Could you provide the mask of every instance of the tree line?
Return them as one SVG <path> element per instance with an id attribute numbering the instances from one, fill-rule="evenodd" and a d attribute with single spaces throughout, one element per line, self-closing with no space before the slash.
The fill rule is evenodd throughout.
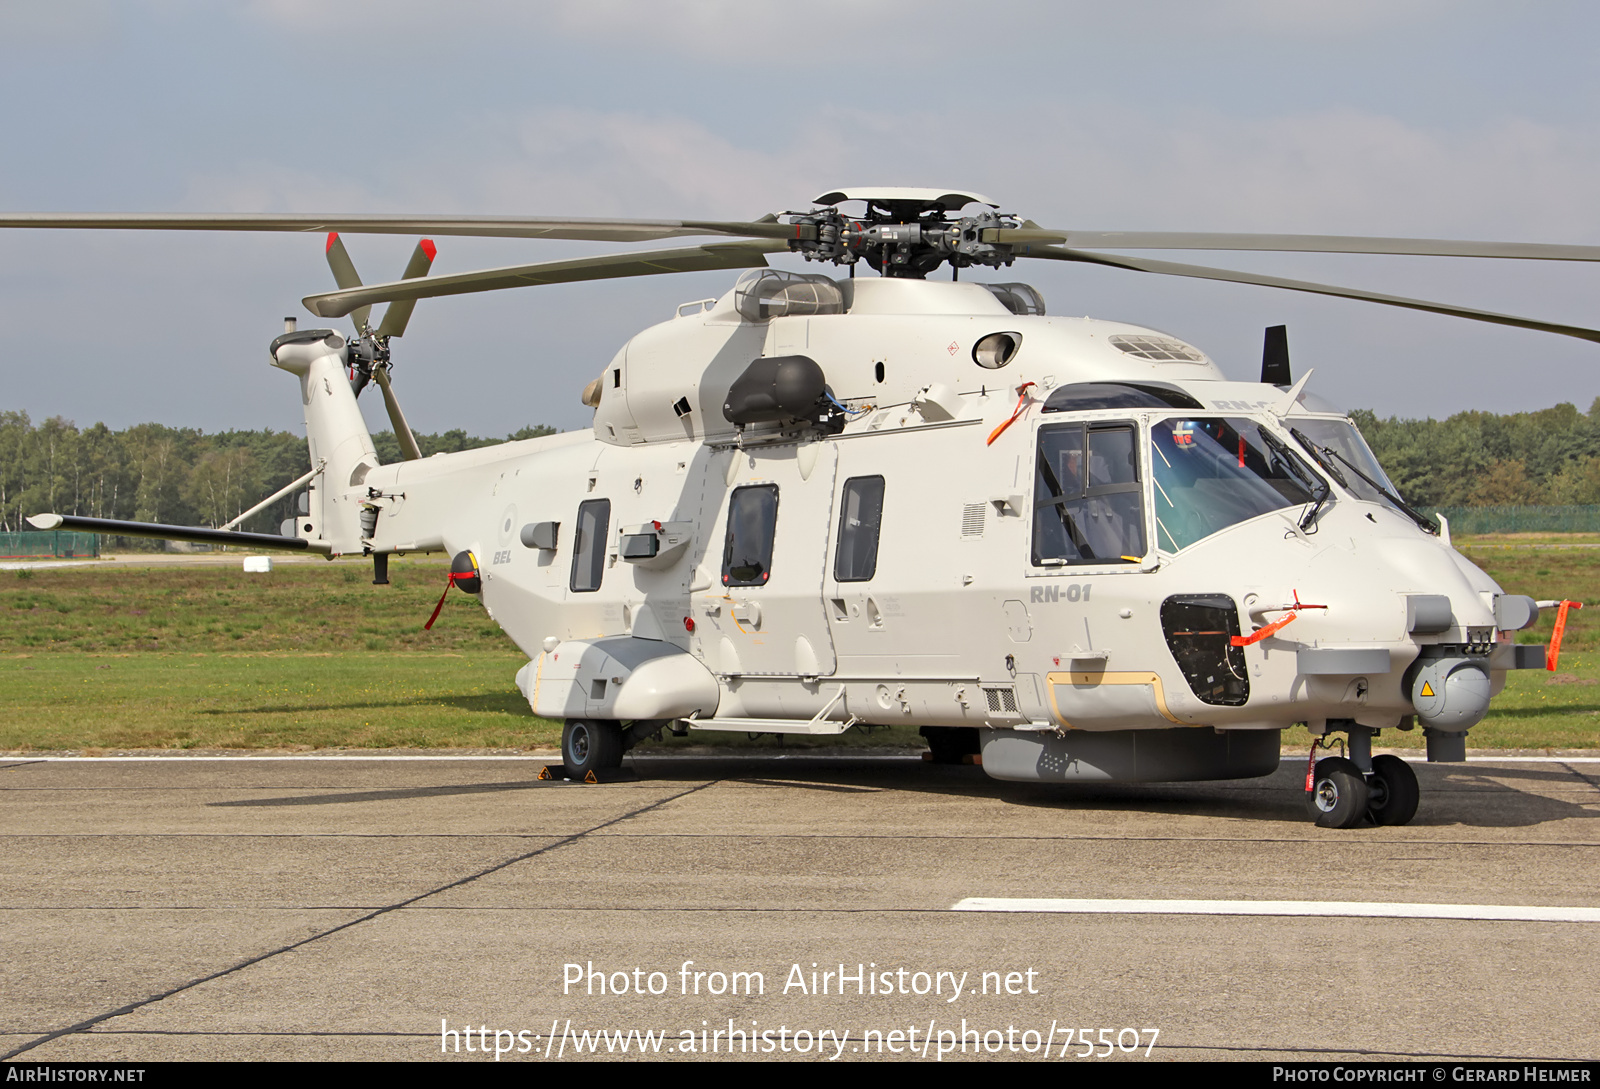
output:
<path id="1" fill-rule="evenodd" d="M 229 431 L 207 434 L 199 429 L 143 424 L 114 432 L 101 422 L 85 429 L 59 416 L 35 425 L 24 411 L 0 411 L 0 532 L 27 531 L 26 516 L 45 512 L 194 526 L 221 526 L 310 469 L 306 438 L 288 431 Z M 452 452 L 556 433 L 554 428 L 531 425 L 501 439 L 470 436 L 462 429 L 415 436 L 422 453 Z M 240 529 L 276 534 L 281 522 L 293 514 L 293 495 L 249 519 Z M 401 460 L 399 445 L 391 431 L 372 436 L 378 455 L 384 464 Z"/>
<path id="2" fill-rule="evenodd" d="M 187 525 L 221 526 L 309 469 L 307 441 L 296 433 L 267 430 L 215 432 L 145 423 L 116 432 L 99 423 L 85 429 L 59 416 L 35 425 L 24 411 L 0 411 L 0 533 L 26 530 L 25 516 L 43 512 Z M 1598 397 L 1585 414 L 1569 403 L 1526 413 L 1462 412 L 1444 420 L 1379 417 L 1366 409 L 1351 414 L 1404 499 L 1416 506 L 1445 507 L 1600 504 L 1600 401 Z M 470 436 L 462 429 L 415 436 L 425 457 L 555 433 L 555 428 L 531 425 L 501 439 Z M 293 495 L 252 518 L 241 528 L 272 533 L 292 513 Z M 386 430 L 372 436 L 382 463 L 402 458 L 394 435 Z"/>
<path id="3" fill-rule="evenodd" d="M 1379 418 L 1365 409 L 1350 414 L 1402 496 L 1414 506 L 1449 507 L 1600 504 L 1600 397 L 1583 414 L 1570 402 L 1530 413 L 1461 412 L 1442 421 L 1430 419 Z"/>

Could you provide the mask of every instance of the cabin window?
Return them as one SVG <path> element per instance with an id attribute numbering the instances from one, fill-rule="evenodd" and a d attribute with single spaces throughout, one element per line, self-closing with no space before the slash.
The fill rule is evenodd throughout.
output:
<path id="1" fill-rule="evenodd" d="M 1039 434 L 1036 467 L 1032 561 L 1034 565 L 1138 562 L 1146 554 L 1135 427 L 1131 424 L 1092 425 L 1078 424 L 1042 427 Z"/>
<path id="2" fill-rule="evenodd" d="M 765 586 L 769 579 L 772 559 L 778 498 L 777 484 L 743 486 L 733 491 L 730 502 L 721 579 L 725 587 Z"/>
<path id="3" fill-rule="evenodd" d="M 1223 529 L 1266 513 L 1313 502 L 1324 486 L 1287 444 L 1252 420 L 1239 418 L 1191 418 L 1162 420 L 1152 425 L 1151 436 L 1157 547 L 1174 553 Z"/>
<path id="4" fill-rule="evenodd" d="M 837 582 L 867 581 L 874 578 L 879 541 L 884 491 L 884 478 L 879 476 L 848 479 L 843 487 L 834 575 Z"/>
<path id="5" fill-rule="evenodd" d="M 574 542 L 574 553 L 570 587 L 573 592 L 591 592 L 599 589 L 603 577 L 609 528 L 610 503 L 607 498 L 582 502 L 578 512 Z"/>

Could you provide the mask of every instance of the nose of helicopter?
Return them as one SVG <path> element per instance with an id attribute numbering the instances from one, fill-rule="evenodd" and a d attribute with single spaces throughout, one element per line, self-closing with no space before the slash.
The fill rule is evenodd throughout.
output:
<path id="1" fill-rule="evenodd" d="M 1413 533 L 1332 540 L 1305 561 L 1296 590 L 1301 600 L 1326 605 L 1294 634 L 1321 644 L 1336 643 L 1410 642 L 1419 645 L 1493 643 L 1495 627 L 1494 601 L 1502 591 L 1491 579 L 1439 540 Z"/>
<path id="2" fill-rule="evenodd" d="M 1497 620 L 1497 603 L 1503 596 L 1499 585 L 1444 542 L 1399 525 L 1395 534 L 1379 534 L 1326 548 L 1308 566 L 1308 574 L 1326 575 L 1329 594 L 1338 585 L 1338 606 L 1327 610 L 1316 627 L 1319 644 L 1399 639 L 1391 645 L 1394 665 L 1399 668 L 1400 692 L 1428 736 L 1430 759 L 1464 759 L 1465 733 L 1486 716 L 1495 687 L 1490 661 L 1502 626 Z M 1524 627 L 1538 617 L 1536 609 L 1506 609 L 1506 628 Z"/>
<path id="3" fill-rule="evenodd" d="M 1536 648 L 1517 648 L 1508 633 L 1532 624 L 1539 610 L 1529 599 L 1502 594 L 1501 587 L 1442 540 L 1373 504 L 1346 503 L 1324 514 L 1307 534 L 1267 519 L 1193 548 L 1192 586 L 1226 571 L 1236 590 L 1229 596 L 1214 595 L 1216 607 L 1238 618 L 1238 633 L 1203 662 L 1201 681 L 1227 663 L 1238 682 L 1232 706 L 1210 691 L 1194 691 L 1212 720 L 1236 713 L 1240 722 L 1264 711 L 1322 729 L 1387 729 L 1413 722 L 1424 727 L 1433 760 L 1463 759 L 1465 732 L 1484 718 L 1508 668 L 1529 668 Z M 1225 616 L 1203 625 L 1175 612 L 1162 621 L 1181 670 L 1195 653 L 1196 631 L 1230 627 Z M 1263 557 L 1240 584 L 1240 552 Z M 1166 598 L 1196 608 L 1192 594 Z"/>

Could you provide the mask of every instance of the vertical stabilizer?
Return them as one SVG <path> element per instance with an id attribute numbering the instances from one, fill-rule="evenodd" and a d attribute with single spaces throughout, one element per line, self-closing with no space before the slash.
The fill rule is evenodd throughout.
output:
<path id="1" fill-rule="evenodd" d="M 307 330 L 287 333 L 274 340 L 270 349 L 273 364 L 296 375 L 300 381 L 312 465 L 324 463 L 323 473 L 310 486 L 309 512 L 297 520 L 295 535 L 328 543 L 334 555 L 362 552 L 361 501 L 365 496 L 361 486 L 368 472 L 380 463 L 346 372 L 345 337 L 332 330 Z"/>

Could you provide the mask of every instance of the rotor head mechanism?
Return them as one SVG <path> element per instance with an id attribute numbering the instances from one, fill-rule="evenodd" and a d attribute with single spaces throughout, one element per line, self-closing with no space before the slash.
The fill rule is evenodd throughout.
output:
<path id="1" fill-rule="evenodd" d="M 826 206 L 811 213 L 789 213 L 788 223 L 797 228 L 789 247 L 807 259 L 849 266 L 862 259 L 884 276 L 921 279 L 947 261 L 955 269 L 977 265 L 1001 268 L 1015 261 L 1011 245 L 984 240 L 984 232 L 1024 226 L 1016 217 L 997 213 L 995 202 L 977 194 L 930 189 L 881 188 L 836 189 L 816 197 L 815 204 Z M 865 201 L 865 215 L 845 216 L 836 206 L 847 201 Z M 962 209 L 974 204 L 987 206 L 973 215 L 961 216 Z"/>

